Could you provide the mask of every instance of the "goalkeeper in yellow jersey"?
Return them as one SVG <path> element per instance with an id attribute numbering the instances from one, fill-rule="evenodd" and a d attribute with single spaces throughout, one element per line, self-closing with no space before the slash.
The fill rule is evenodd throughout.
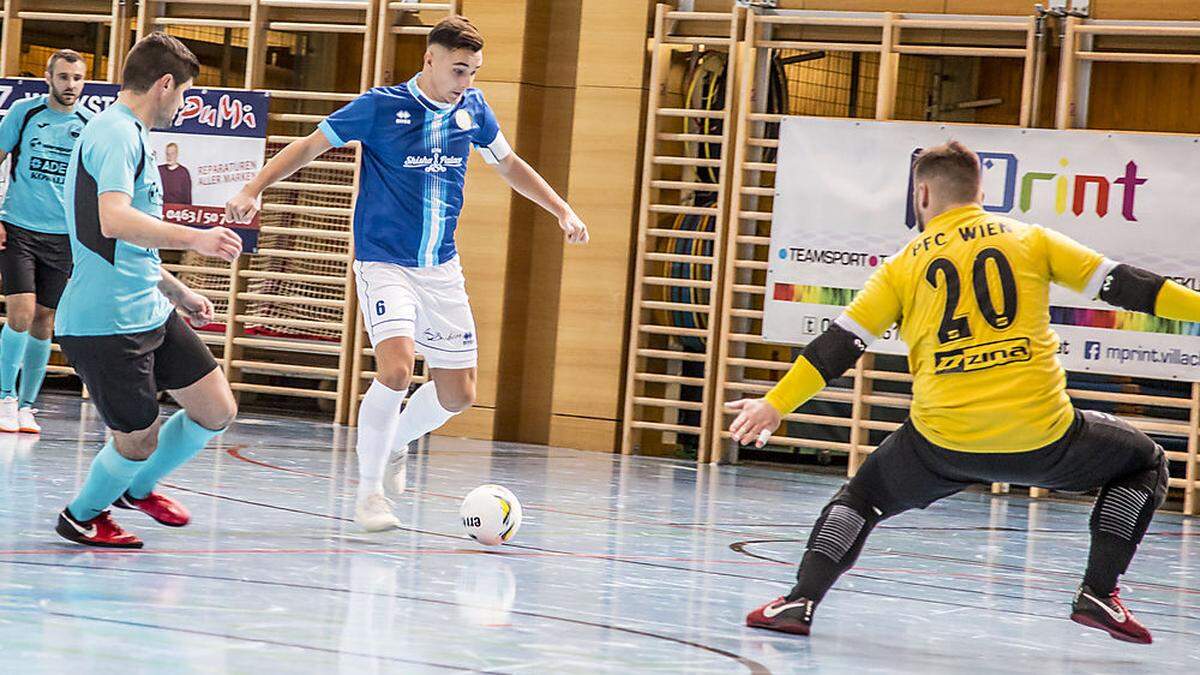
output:
<path id="1" fill-rule="evenodd" d="M 783 418 L 852 366 L 872 341 L 896 323 L 909 349 L 909 367 L 914 379 L 910 418 L 878 447 L 824 508 L 813 527 L 792 592 L 749 613 L 746 625 L 807 636 L 815 609 L 837 578 L 853 565 L 874 525 L 912 508 L 924 508 L 973 484 L 999 481 L 1078 492 L 1101 488 L 1090 520 L 1091 546 L 1085 574 L 1073 601 L 1071 619 L 1132 643 L 1151 643 L 1151 635 L 1121 603 L 1116 588 L 1168 487 L 1168 466 L 1162 449 L 1151 438 L 1111 415 L 1074 409 L 1065 391 L 1066 376 L 1057 358 L 1059 339 L 1050 327 L 1049 288 L 1052 281 L 1121 308 L 1187 321 L 1200 321 L 1200 295 L 1149 271 L 1112 261 L 1058 232 L 984 212 L 978 155 L 956 141 L 920 152 L 913 165 L 914 205 L 921 231 L 869 278 L 863 290 L 829 329 L 813 340 L 785 377 L 765 397 L 730 403 L 739 413 L 729 429 L 735 442 L 763 444 Z"/>

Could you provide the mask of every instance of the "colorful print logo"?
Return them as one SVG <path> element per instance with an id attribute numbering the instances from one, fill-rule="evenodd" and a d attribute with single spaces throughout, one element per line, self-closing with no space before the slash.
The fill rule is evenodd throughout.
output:
<path id="1" fill-rule="evenodd" d="M 984 175 L 985 191 L 984 209 L 988 212 L 1015 215 L 1030 211 L 1036 202 L 1040 202 L 1053 196 L 1055 213 L 1064 214 L 1068 209 L 1078 218 L 1086 212 L 1092 195 L 1095 199 L 1092 208 L 1097 217 L 1105 218 L 1109 213 L 1115 185 L 1120 187 L 1120 214 L 1127 221 L 1136 222 L 1135 206 L 1137 188 L 1147 182 L 1148 178 L 1138 175 L 1138 164 L 1131 159 L 1124 165 L 1124 174 L 1113 177 L 1085 173 L 1073 174 L 1068 170 L 1070 163 L 1066 157 L 1059 159 L 1059 171 L 1022 170 L 1020 159 L 1014 153 L 981 151 L 979 155 Z M 909 229 L 917 227 L 913 196 L 914 179 L 910 163 L 906 209 L 906 224 Z M 1001 186 L 998 194 L 986 190 L 987 185 L 996 185 L 997 178 L 991 176 L 998 176 Z M 913 150 L 911 159 L 915 160 L 922 148 Z"/>

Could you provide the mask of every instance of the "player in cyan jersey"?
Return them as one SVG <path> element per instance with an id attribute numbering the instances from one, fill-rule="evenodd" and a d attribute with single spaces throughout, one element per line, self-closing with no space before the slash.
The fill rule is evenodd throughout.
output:
<path id="1" fill-rule="evenodd" d="M 49 89 L 47 94 L 14 102 L 0 125 L 0 160 L 10 157 L 10 180 L 0 215 L 0 266 L 8 320 L 0 333 L 0 432 L 41 432 L 32 409 L 42 385 L 50 355 L 55 312 L 71 271 L 71 253 L 63 202 L 65 180 L 70 154 L 92 113 L 78 105 L 83 89 L 86 65 L 81 55 L 71 50 L 59 50 L 48 59 L 45 76 Z"/>
<path id="2" fill-rule="evenodd" d="M 1073 603 L 1071 619 L 1129 642 L 1150 643 L 1151 635 L 1120 602 L 1115 583 L 1127 568 L 1168 488 L 1167 462 L 1162 448 L 1140 431 L 1111 415 L 1074 409 L 1065 391 L 1066 377 L 1057 357 L 1059 339 L 1050 327 L 1048 288 L 1053 282 L 1119 307 L 1181 321 L 1200 321 L 1200 295 L 1147 270 L 1114 262 L 1057 232 L 984 212 L 978 156 L 954 142 L 922 152 L 914 162 L 914 205 L 922 231 L 871 276 L 862 291 L 831 327 L 809 344 L 788 374 L 764 397 L 731 403 L 740 412 L 729 429 L 735 441 L 763 444 L 782 418 L 852 366 L 869 344 L 898 321 L 900 334 L 909 348 L 909 368 L 914 378 L 910 420 L 885 440 L 823 510 L 810 535 L 793 591 L 749 613 L 747 625 L 807 636 L 815 608 L 838 577 L 853 565 L 871 529 L 880 521 L 956 493 L 975 483 L 1008 482 L 1072 491 L 1100 490 L 1090 522 L 1092 539 L 1087 568 Z"/>
<path id="3" fill-rule="evenodd" d="M 161 479 L 196 455 L 235 419 L 236 407 L 230 388 L 207 347 L 176 312 L 176 308 L 198 326 L 211 321 L 213 305 L 162 269 L 157 248 L 187 249 L 231 261 L 241 254 L 241 239 L 224 227 L 199 230 L 162 221 L 162 187 L 151 148 L 149 129 L 170 125 L 200 67 L 194 55 L 176 38 L 155 32 L 139 41 L 127 56 L 117 102 L 95 117 L 83 131 L 68 168 L 66 197 L 68 226 L 75 268 L 62 297 L 55 325 L 61 346 L 85 385 L 112 436 L 98 453 L 78 494 L 59 515 L 56 531 L 66 539 L 89 546 L 141 548 L 141 539 L 119 527 L 110 517 L 109 506 L 140 510 L 162 524 L 179 528 L 191 519 L 184 506 L 153 490 Z M 183 408 L 160 425 L 158 391 L 167 390 Z"/>
<path id="4" fill-rule="evenodd" d="M 253 217 L 262 190 L 295 172 L 328 149 L 356 141 L 362 144 L 362 172 L 354 216 L 355 272 L 362 315 L 375 351 L 378 372 L 360 407 L 357 446 L 360 480 L 355 522 L 370 532 L 400 525 L 383 493 L 384 470 L 391 451 L 404 452 L 410 442 L 437 428 L 474 402 L 477 354 L 475 328 L 453 236 L 462 206 L 467 160 L 472 146 L 517 191 L 556 216 L 569 242 L 584 243 L 588 238 L 586 227 L 553 188 L 511 150 L 481 92 L 471 86 L 482 61 L 483 38 L 466 18 L 452 16 L 432 28 L 422 71 L 402 85 L 371 89 L 325 119 L 315 132 L 283 149 L 227 206 L 228 217 L 241 222 Z M 398 416 L 412 373 L 415 352 L 422 352 L 432 379 L 417 389 Z"/>

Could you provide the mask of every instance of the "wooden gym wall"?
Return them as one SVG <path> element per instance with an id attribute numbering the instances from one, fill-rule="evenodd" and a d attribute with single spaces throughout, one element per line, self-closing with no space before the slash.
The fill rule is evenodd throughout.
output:
<path id="1" fill-rule="evenodd" d="M 61 0 L 5 0 L 0 74 L 37 76 L 51 49 L 68 45 L 88 55 L 92 79 L 117 81 L 123 55 L 137 35 L 156 27 L 226 56 L 205 58 L 198 85 L 263 88 L 273 92 L 268 158 L 289 141 L 310 132 L 319 119 L 370 86 L 397 83 L 419 70 L 428 28 L 447 14 L 464 13 L 478 25 L 486 37 L 485 64 L 478 81 L 515 149 L 566 197 L 592 229 L 592 244 L 566 250 L 555 220 L 510 191 L 499 176 L 472 157 L 459 241 L 480 336 L 478 405 L 441 430 L 446 434 L 555 443 L 602 450 L 614 449 L 620 410 L 629 256 L 636 196 L 649 0 L 613 4 L 602 0 L 462 0 L 450 2 L 402 2 L 395 0 L 174 0 L 135 3 L 124 0 L 73 0 L 65 12 Z M 203 333 L 241 396 L 268 396 L 279 405 L 318 408 L 338 422 L 355 422 L 358 401 L 374 372 L 373 354 L 360 326 L 348 263 L 357 151 L 352 148 L 330 153 L 264 196 L 263 255 L 246 257 L 232 266 L 190 254 L 167 256 L 169 267 L 216 302 L 225 333 Z M 89 30 L 95 39 L 65 38 Z"/>
<path id="2" fill-rule="evenodd" d="M 764 110 L 764 74 L 753 64 L 771 49 L 881 53 L 875 60 L 862 60 L 869 82 L 862 90 L 874 109 L 859 104 L 852 116 L 924 120 L 905 104 L 907 61 L 976 56 L 977 98 L 1001 98 L 1001 103 L 962 120 L 976 123 L 1178 131 L 1194 131 L 1198 25 L 1153 23 L 1165 13 L 1171 19 L 1194 20 L 1198 9 L 1190 3 L 1141 3 L 1141 14 L 1120 3 L 1092 3 L 1094 20 L 1062 19 L 1052 27 L 1077 26 L 1070 59 L 1055 49 L 1031 69 L 1035 25 L 1029 4 L 1004 2 L 782 2 L 781 9 L 852 10 L 876 13 L 871 15 L 820 14 L 761 20 L 773 26 L 771 35 L 747 26 L 737 72 L 733 166 L 721 164 L 723 189 L 730 190 L 725 248 L 682 264 L 721 267 L 718 340 L 700 339 L 698 348 L 651 337 L 666 328 L 678 336 L 710 337 L 714 333 L 664 324 L 653 312 L 634 312 L 629 363 L 628 418 L 625 452 L 678 453 L 687 437 L 698 438 L 697 457 L 700 461 L 737 458 L 723 434 L 722 402 L 763 391 L 787 369 L 796 351 L 763 343 L 758 336 L 766 245 L 770 229 L 774 142 L 767 128 L 780 118 Z M 849 452 L 851 474 L 877 441 L 905 415 L 910 390 L 904 364 L 867 355 L 847 379 L 818 398 L 825 409 L 802 408 L 772 441 L 775 446 Z M 1170 484 L 1185 513 L 1197 512 L 1197 426 L 1200 421 L 1200 387 L 1144 379 L 1083 377 L 1069 384 L 1072 397 L 1083 407 L 1117 412 L 1136 426 L 1172 444 L 1167 453 L 1175 470 Z M 643 269 L 655 264 L 655 239 L 681 235 L 663 230 L 663 214 L 695 208 L 693 201 L 669 191 L 678 184 L 662 181 L 648 160 L 644 185 L 651 188 L 641 211 L 634 299 L 642 309 Z M 726 49 L 723 42 L 697 26 L 666 25 L 654 41 L 691 41 L 709 52 Z M 1062 122 L 1061 109 L 1083 109 L 1073 90 L 1083 63 L 1092 64 L 1086 114 Z M 671 152 L 670 139 L 648 128 L 646 160 Z M 677 314 L 704 315 L 708 300 L 691 295 L 688 302 L 660 308 Z M 670 88 L 669 67 L 651 70 L 651 91 Z M 695 13 L 731 13 L 727 3 L 689 3 Z M 806 109 L 807 101 L 791 100 L 788 113 L 848 115 Z M 700 377 L 684 377 L 676 364 L 704 363 Z M 903 14 L 907 11 L 983 15 L 924 18 Z M 840 428 L 841 438 L 813 438 L 812 431 Z M 651 97 L 651 107 L 667 108 L 679 102 Z M 1164 98 L 1161 87 L 1172 85 L 1187 92 Z M 1042 87 L 1035 88 L 1030 74 L 1043 68 Z M 1122 73 L 1147 81 L 1136 83 L 1121 80 Z M 1084 43 L 1082 35 L 1095 36 L 1095 44 Z M 659 114 L 701 114 L 666 110 Z M 719 353 L 711 369 L 713 349 Z"/>

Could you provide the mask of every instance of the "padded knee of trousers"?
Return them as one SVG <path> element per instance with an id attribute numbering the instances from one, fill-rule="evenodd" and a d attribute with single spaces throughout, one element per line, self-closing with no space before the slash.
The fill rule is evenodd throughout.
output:
<path id="1" fill-rule="evenodd" d="M 819 553 L 839 564 L 844 564 L 848 558 L 852 561 L 865 538 L 880 518 L 878 510 L 872 507 L 866 499 L 850 490 L 847 486 L 843 486 L 823 509 L 809 537 L 806 547 L 806 551 Z"/>
<path id="2" fill-rule="evenodd" d="M 869 526 L 872 526 L 882 519 L 882 512 L 871 504 L 869 498 L 851 491 L 848 483 L 842 486 L 825 508 L 826 511 L 835 504 L 843 504 L 849 507 L 862 516 Z"/>
<path id="3" fill-rule="evenodd" d="M 1151 494 L 1155 510 L 1166 501 L 1169 482 L 1169 465 L 1162 446 L 1156 445 L 1151 466 L 1141 471 L 1128 474 L 1111 482 L 1106 488 L 1123 487 Z"/>

